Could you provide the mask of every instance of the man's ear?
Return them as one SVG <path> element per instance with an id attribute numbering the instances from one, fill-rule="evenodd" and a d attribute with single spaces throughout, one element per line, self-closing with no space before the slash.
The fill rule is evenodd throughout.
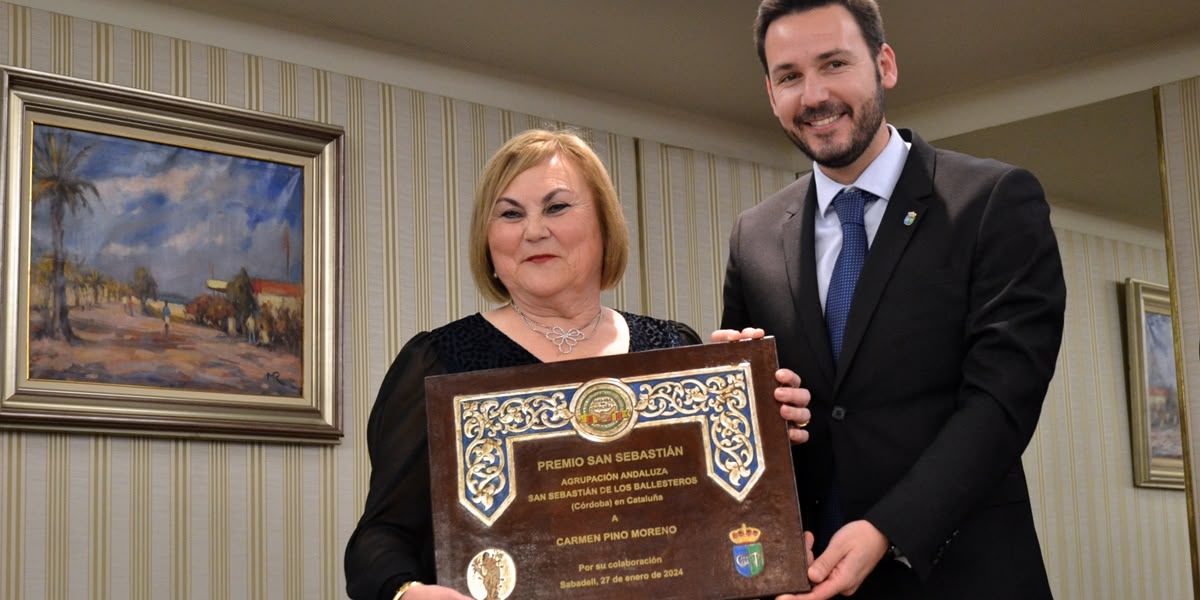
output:
<path id="1" fill-rule="evenodd" d="M 898 83 L 898 66 L 894 51 L 888 44 L 884 43 L 881 47 L 877 57 L 877 68 L 880 75 L 880 81 L 882 86 L 886 89 L 891 89 Z"/>

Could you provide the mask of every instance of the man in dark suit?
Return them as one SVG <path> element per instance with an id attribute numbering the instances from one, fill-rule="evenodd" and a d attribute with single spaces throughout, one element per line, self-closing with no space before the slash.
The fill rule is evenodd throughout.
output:
<path id="1" fill-rule="evenodd" d="M 771 104 L 787 135 L 815 163 L 813 171 L 740 216 L 731 236 L 722 328 L 760 328 L 777 338 L 781 366 L 793 369 L 811 393 L 811 403 L 783 409 L 808 431 L 808 443 L 795 447 L 795 466 L 806 526 L 815 531 L 817 557 L 808 572 L 816 587 L 803 600 L 856 592 L 855 598 L 1038 599 L 1052 597 L 1034 526 L 1021 457 L 1035 429 L 1060 346 L 1066 295 L 1061 263 L 1042 188 L 1030 172 L 1002 163 L 935 149 L 914 134 L 886 124 L 882 97 L 899 79 L 895 53 L 884 41 L 882 23 L 875 0 L 764 0 L 759 10 L 755 34 Z M 738 338 L 738 331 L 718 331 L 713 340 Z"/>

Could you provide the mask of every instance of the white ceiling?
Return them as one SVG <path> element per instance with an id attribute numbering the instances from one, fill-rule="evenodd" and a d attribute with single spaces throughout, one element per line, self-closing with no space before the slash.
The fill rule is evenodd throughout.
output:
<path id="1" fill-rule="evenodd" d="M 343 41 L 356 38 L 401 48 L 410 53 L 567 88 L 650 103 L 759 130 L 778 128 L 768 108 L 750 30 L 758 0 L 523 0 L 503 2 L 476 0 L 155 0 L 197 11 L 215 13 L 272 26 L 316 31 Z M 947 96 L 1079 62 L 1117 55 L 1167 39 L 1200 33 L 1200 6 L 1196 0 L 1006 0 L 1000 3 L 959 0 L 881 0 L 888 40 L 897 52 L 901 82 L 887 97 L 889 112 L 925 105 Z M 1052 196 L 1066 203 L 1149 227 L 1161 228 L 1161 216 L 1146 209 L 1146 168 L 1157 185 L 1157 137 L 1136 129 L 1155 121 L 1149 94 L 1110 101 L 1096 107 L 1076 109 L 1071 117 L 1047 116 L 954 138 L 956 147 L 1006 159 L 1029 167 L 1041 176 Z M 1139 209 L 1126 209 L 1132 195 L 1138 196 Z"/>

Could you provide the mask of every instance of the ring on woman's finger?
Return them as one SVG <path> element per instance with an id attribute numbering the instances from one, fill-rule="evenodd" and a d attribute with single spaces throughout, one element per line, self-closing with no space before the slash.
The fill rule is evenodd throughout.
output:
<path id="1" fill-rule="evenodd" d="M 809 421 L 805 421 L 801 422 L 797 422 L 793 425 L 797 428 L 806 428 L 809 423 Z"/>

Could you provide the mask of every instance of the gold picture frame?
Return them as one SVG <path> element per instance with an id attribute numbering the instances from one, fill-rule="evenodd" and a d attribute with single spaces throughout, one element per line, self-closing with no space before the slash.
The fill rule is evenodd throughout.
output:
<path id="1" fill-rule="evenodd" d="M 1184 489 L 1184 474 L 1181 435 L 1179 398 L 1169 289 L 1165 286 L 1130 278 L 1124 284 L 1127 339 L 1127 354 L 1134 483 L 1137 487 Z"/>
<path id="2" fill-rule="evenodd" d="M 0 68 L 2 117 L 3 263 L 0 284 L 4 343 L 0 353 L 0 428 L 203 438 L 338 443 L 342 436 L 339 361 L 343 189 L 343 132 L 339 127 L 15 68 Z"/>

